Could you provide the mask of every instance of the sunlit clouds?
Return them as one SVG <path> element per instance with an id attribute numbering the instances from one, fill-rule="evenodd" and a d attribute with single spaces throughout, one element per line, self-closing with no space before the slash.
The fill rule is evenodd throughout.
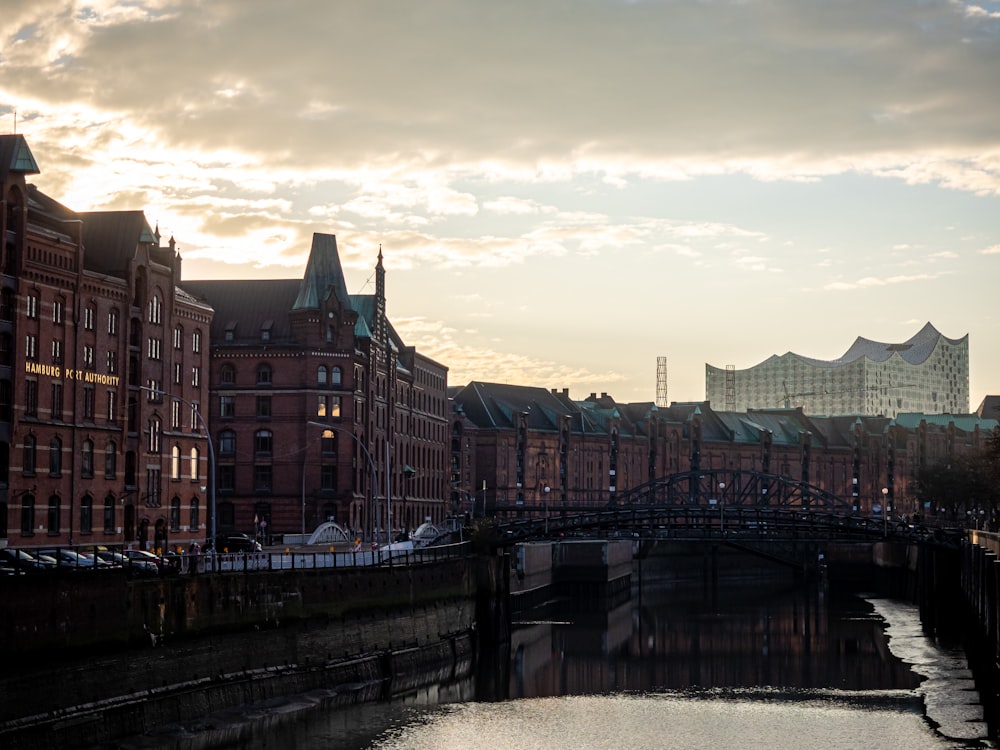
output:
<path id="1" fill-rule="evenodd" d="M 842 348 L 856 336 L 901 342 L 914 334 L 907 320 L 930 321 L 948 337 L 970 334 L 973 401 L 998 390 L 1000 309 L 993 301 L 1000 253 L 1000 2 L 990 1 L 677 0 L 479 3 L 456 0 L 274 3 L 261 0 L 10 0 L 0 16 L 0 131 L 24 133 L 42 171 L 33 181 L 50 196 L 76 210 L 139 209 L 181 248 L 185 278 L 296 277 L 302 272 L 313 232 L 335 233 L 352 292 L 368 292 L 379 247 L 384 252 L 390 316 L 407 341 L 451 368 L 450 383 L 476 379 L 611 393 L 623 401 L 653 399 L 656 356 L 670 356 L 670 399 L 701 400 L 705 361 L 750 365 L 775 352 Z"/>

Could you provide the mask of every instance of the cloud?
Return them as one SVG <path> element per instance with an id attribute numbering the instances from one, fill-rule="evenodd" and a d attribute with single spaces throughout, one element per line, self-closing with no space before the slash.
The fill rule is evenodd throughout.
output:
<path id="1" fill-rule="evenodd" d="M 881 278 L 877 277 L 865 277 L 852 282 L 839 281 L 826 284 L 823 289 L 831 291 L 841 291 L 890 286 L 932 280 L 940 277 L 943 273 L 933 274 L 898 275 Z"/>
<path id="2" fill-rule="evenodd" d="M 1000 254 L 1000 243 L 980 250 L 980 253 L 985 255 L 996 254 Z"/>

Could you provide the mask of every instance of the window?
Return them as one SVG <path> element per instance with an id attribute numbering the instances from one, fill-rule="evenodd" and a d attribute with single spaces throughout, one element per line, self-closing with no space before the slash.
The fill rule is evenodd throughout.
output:
<path id="1" fill-rule="evenodd" d="M 180 325 L 174 328 L 173 335 L 173 347 L 176 351 L 182 349 L 183 341 L 183 329 Z"/>
<path id="2" fill-rule="evenodd" d="M 200 455 L 197 447 L 191 447 L 189 456 L 190 470 L 190 477 L 192 481 L 198 481 L 200 473 L 199 469 Z"/>
<path id="3" fill-rule="evenodd" d="M 155 324 L 161 324 L 162 314 L 162 303 L 158 294 L 154 293 L 149 302 L 148 309 L 148 322 Z"/>
<path id="4" fill-rule="evenodd" d="M 83 312 L 83 320 L 84 330 L 93 331 L 95 327 L 95 309 L 91 306 L 86 306 Z"/>
<path id="5" fill-rule="evenodd" d="M 61 364 L 63 360 L 63 341 L 55 339 L 52 341 L 51 352 L 51 360 L 53 364 Z"/>
<path id="6" fill-rule="evenodd" d="M 12 290 L 8 288 L 0 289 L 0 320 L 10 321 L 14 321 L 15 309 L 16 305 L 15 300 L 15 296 Z"/>
<path id="7" fill-rule="evenodd" d="M 196 366 L 192 366 L 192 376 L 191 385 L 196 388 L 200 387 L 200 367 Z"/>
<path id="8" fill-rule="evenodd" d="M 175 496 L 171 499 L 170 514 L 170 527 L 171 531 L 176 532 L 180 531 L 181 509 L 181 503 L 180 498 Z"/>
<path id="9" fill-rule="evenodd" d="M 82 445 L 80 459 L 81 457 L 81 478 L 93 478 L 94 474 L 94 445 L 92 440 L 86 438 Z"/>
<path id="10" fill-rule="evenodd" d="M 189 515 L 189 530 L 193 531 L 193 532 L 198 530 L 200 526 L 200 506 L 198 497 L 193 497 L 190 502 Z"/>
<path id="11" fill-rule="evenodd" d="M 35 519 L 35 500 L 32 494 L 27 494 L 23 496 L 21 503 L 21 533 L 25 535 L 31 535 L 34 533 Z"/>
<path id="12" fill-rule="evenodd" d="M 181 424 L 181 402 L 175 399 L 171 401 L 171 428 L 175 430 L 179 429 Z"/>
<path id="13" fill-rule="evenodd" d="M 35 417 L 38 413 L 38 383 L 34 380 L 25 380 L 25 415 Z"/>
<path id="14" fill-rule="evenodd" d="M 80 505 L 80 516 L 79 525 L 81 533 L 88 534 L 92 532 L 93 517 L 92 513 L 93 509 L 93 502 L 91 497 L 88 495 L 81 498 Z"/>
<path id="15" fill-rule="evenodd" d="M 341 415 L 341 397 L 337 395 L 329 396 L 329 404 L 328 413 L 331 418 L 339 418 Z"/>
<path id="16" fill-rule="evenodd" d="M 52 322 L 60 325 L 63 323 L 64 305 L 63 301 L 58 299 L 53 301 L 52 314 Z"/>
<path id="17" fill-rule="evenodd" d="M 193 401 L 190 405 L 190 432 L 198 432 L 202 422 L 199 410 L 199 404 Z"/>
<path id="18" fill-rule="evenodd" d="M 220 455 L 234 455 L 236 448 L 236 433 L 231 430 L 224 430 L 219 433 L 218 444 Z"/>
<path id="19" fill-rule="evenodd" d="M 263 322 L 261 326 L 260 333 L 260 338 L 262 342 L 267 342 L 271 340 L 271 332 L 273 325 L 273 320 L 269 319 Z"/>
<path id="20" fill-rule="evenodd" d="M 109 335 L 117 335 L 118 331 L 119 317 L 118 310 L 113 309 L 108 312 L 108 326 L 107 331 Z"/>
<path id="21" fill-rule="evenodd" d="M 27 475 L 34 475 L 36 471 L 37 449 L 37 440 L 35 436 L 31 435 L 27 435 L 24 439 L 22 461 L 22 472 Z"/>
<path id="22" fill-rule="evenodd" d="M 153 508 L 161 506 L 161 493 L 160 478 L 161 474 L 158 468 L 149 467 L 146 472 L 147 490 L 146 501 L 146 505 Z"/>
<path id="23" fill-rule="evenodd" d="M 231 465 L 221 465 L 217 467 L 217 485 L 220 492 L 232 492 L 235 488 L 235 467 Z"/>
<path id="24" fill-rule="evenodd" d="M 317 407 L 316 416 L 321 419 L 325 419 L 327 417 L 329 408 L 328 401 L 328 396 L 324 394 L 317 397 Z"/>
<path id="25" fill-rule="evenodd" d="M 38 361 L 38 343 L 37 336 L 33 334 L 27 334 L 25 340 L 25 355 L 27 360 L 34 361 Z"/>
<path id="26" fill-rule="evenodd" d="M 93 385 L 85 385 L 83 388 L 83 417 L 87 420 L 93 420 L 95 412 L 95 391 Z"/>
<path id="27" fill-rule="evenodd" d="M 228 385 L 235 384 L 236 380 L 236 372 L 234 366 L 227 364 L 221 368 L 221 383 Z"/>
<path id="28" fill-rule="evenodd" d="M 192 349 L 193 353 L 200 353 L 201 339 L 201 335 L 200 331 L 196 330 L 192 334 Z"/>
<path id="29" fill-rule="evenodd" d="M 61 420 L 63 415 L 63 390 L 62 383 L 52 383 L 51 388 L 51 415 L 52 419 Z"/>
<path id="30" fill-rule="evenodd" d="M 163 391 L 162 390 L 160 381 L 155 379 L 148 379 L 146 388 L 147 396 L 147 400 L 151 403 L 158 403 L 162 402 Z"/>
<path id="31" fill-rule="evenodd" d="M 110 442 L 106 447 L 105 454 L 105 478 L 110 479 L 116 478 L 117 468 L 117 456 L 116 445 L 114 442 Z"/>
<path id="32" fill-rule="evenodd" d="M 171 478 L 174 480 L 180 480 L 180 447 L 177 445 L 173 445 L 171 449 Z"/>
<path id="33" fill-rule="evenodd" d="M 258 465 L 254 465 L 254 490 L 257 492 L 270 492 L 272 488 L 272 465 Z"/>
<path id="34" fill-rule="evenodd" d="M 273 433 L 269 430 L 258 430 L 255 434 L 255 453 L 260 454 L 271 454 L 273 449 Z"/>
<path id="35" fill-rule="evenodd" d="M 317 369 L 317 381 L 318 385 L 327 385 L 327 368 L 321 364 Z"/>
<path id="36" fill-rule="evenodd" d="M 94 353 L 95 351 L 93 345 L 83 345 L 83 365 L 86 370 L 95 370 L 95 358 Z"/>
<path id="37" fill-rule="evenodd" d="M 336 490 L 337 482 L 337 466 L 325 464 L 321 466 L 321 490 L 326 491 L 332 491 Z"/>
<path id="38" fill-rule="evenodd" d="M 266 364 L 262 364 L 257 369 L 257 384 L 270 384 L 272 381 L 272 370 L 270 366 Z"/>
<path id="39" fill-rule="evenodd" d="M 39 296 L 32 294 L 26 297 L 26 317 L 30 319 L 37 319 L 39 316 Z"/>
<path id="40" fill-rule="evenodd" d="M 149 453 L 157 454 L 161 452 L 161 424 L 159 418 L 153 417 L 148 422 L 148 436 L 147 447 Z"/>
<path id="41" fill-rule="evenodd" d="M 47 530 L 50 535 L 58 535 L 60 531 L 61 521 L 61 506 L 59 497 L 54 495 L 49 498 L 48 504 L 47 521 Z"/>
<path id="42" fill-rule="evenodd" d="M 235 415 L 235 397 L 230 395 L 224 395 L 220 397 L 220 417 L 225 418 L 233 418 Z"/>
<path id="43" fill-rule="evenodd" d="M 110 494 L 105 497 L 104 503 L 103 524 L 105 533 L 115 533 L 115 498 Z"/>
<path id="44" fill-rule="evenodd" d="M 178 385 L 181 384 L 182 376 L 182 363 L 176 361 L 173 366 L 173 383 Z"/>
<path id="45" fill-rule="evenodd" d="M 60 437 L 56 436 L 51 439 L 49 447 L 49 475 L 55 477 L 61 476 L 62 472 L 61 468 L 62 462 L 62 442 Z"/>
<path id="46" fill-rule="evenodd" d="M 114 423 L 116 416 L 116 392 L 113 390 L 107 390 L 107 423 Z"/>
<path id="47" fill-rule="evenodd" d="M 331 371 L 331 385 L 338 386 L 342 384 L 342 371 L 340 367 L 334 366 Z"/>
<path id="48" fill-rule="evenodd" d="M 259 418 L 269 419 L 271 416 L 271 396 L 256 396 L 256 416 Z"/>
<path id="49" fill-rule="evenodd" d="M 154 337 L 149 337 L 147 344 L 147 355 L 150 360 L 161 360 L 162 356 L 162 340 Z"/>
<path id="50" fill-rule="evenodd" d="M 118 371 L 117 363 L 118 359 L 117 356 L 117 352 L 109 350 L 107 353 L 107 372 L 110 374 L 116 374 Z"/>
<path id="51" fill-rule="evenodd" d="M 324 430 L 321 436 L 321 452 L 327 456 L 336 454 L 336 441 L 334 432 L 331 430 Z"/>

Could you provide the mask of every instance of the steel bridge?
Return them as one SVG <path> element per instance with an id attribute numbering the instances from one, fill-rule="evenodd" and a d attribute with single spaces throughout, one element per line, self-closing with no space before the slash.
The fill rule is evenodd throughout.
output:
<path id="1" fill-rule="evenodd" d="M 861 515 L 851 501 L 830 493 L 817 486 L 785 476 L 754 471 L 715 469 L 679 473 L 660 478 L 619 494 L 612 503 L 602 508 L 586 509 L 553 508 L 531 517 L 500 521 L 498 528 L 507 542 L 574 537 L 624 537 L 643 540 L 678 539 L 721 539 L 729 543 L 784 543 L 800 541 L 895 541 L 957 544 L 961 532 L 924 527 L 878 515 Z"/>

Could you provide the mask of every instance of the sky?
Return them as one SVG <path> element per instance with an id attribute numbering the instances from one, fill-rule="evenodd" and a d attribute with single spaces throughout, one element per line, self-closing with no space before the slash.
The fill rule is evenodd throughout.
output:
<path id="1" fill-rule="evenodd" d="M 929 321 L 948 338 L 969 335 L 971 411 L 1000 385 L 1000 0 L 264 0 L 5 0 L 0 20 L 0 132 L 24 134 L 41 171 L 32 182 L 73 210 L 139 209 L 180 247 L 184 279 L 301 278 L 313 232 L 336 234 L 350 293 L 371 294 L 379 247 L 384 255 L 388 315 L 405 342 L 448 367 L 451 386 L 480 380 L 569 390 L 575 400 L 606 392 L 621 403 L 655 400 L 658 357 L 666 357 L 668 401 L 702 401 L 706 366 L 745 368 L 787 351 L 822 359 L 837 359 L 858 336 L 884 342 L 904 342 Z"/>

